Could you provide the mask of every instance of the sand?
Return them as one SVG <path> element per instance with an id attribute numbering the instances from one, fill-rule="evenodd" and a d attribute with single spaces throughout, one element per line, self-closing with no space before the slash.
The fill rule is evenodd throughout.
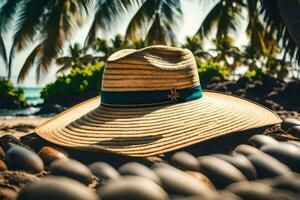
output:
<path id="1" fill-rule="evenodd" d="M 0 137 L 6 134 L 12 134 L 17 137 L 20 137 L 29 133 L 33 132 L 34 128 L 48 119 L 50 118 L 42 117 L 37 117 L 33 116 L 31 117 L 0 117 Z"/>

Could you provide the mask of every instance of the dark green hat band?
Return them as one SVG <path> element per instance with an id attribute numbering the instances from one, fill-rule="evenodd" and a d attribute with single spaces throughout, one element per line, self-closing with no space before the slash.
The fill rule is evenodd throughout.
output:
<path id="1" fill-rule="evenodd" d="M 101 105 L 105 106 L 114 107 L 141 107 L 154 106 L 170 104 L 180 103 L 198 99 L 202 97 L 202 90 L 200 85 L 192 88 L 182 89 L 177 89 L 157 91 L 126 91 L 122 92 L 104 91 L 101 92 Z"/>

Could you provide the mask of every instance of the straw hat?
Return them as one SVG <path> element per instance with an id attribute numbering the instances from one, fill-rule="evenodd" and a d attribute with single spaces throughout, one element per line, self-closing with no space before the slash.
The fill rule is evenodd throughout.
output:
<path id="1" fill-rule="evenodd" d="M 273 112 L 264 107 L 245 99 L 223 93 L 201 90 L 196 64 L 193 55 L 189 50 L 164 46 L 152 46 L 137 50 L 128 49 L 116 52 L 108 58 L 103 76 L 101 96 L 96 97 L 79 104 L 58 115 L 36 128 L 36 132 L 43 138 L 49 141 L 63 146 L 80 149 L 96 151 L 105 151 L 137 157 L 154 155 L 163 153 L 207 140 L 219 136 L 248 129 L 280 123 L 281 119 Z"/>

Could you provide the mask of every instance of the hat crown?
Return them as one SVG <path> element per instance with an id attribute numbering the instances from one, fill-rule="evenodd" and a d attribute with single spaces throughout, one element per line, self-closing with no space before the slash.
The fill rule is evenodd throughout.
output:
<path id="1" fill-rule="evenodd" d="M 192 88 L 200 85 L 195 59 L 192 53 L 187 49 L 186 49 L 158 45 L 137 50 L 127 49 L 119 51 L 113 54 L 108 58 L 104 72 L 102 82 L 102 91 L 122 92 L 127 91 L 155 91 L 177 89 L 183 89 Z"/>

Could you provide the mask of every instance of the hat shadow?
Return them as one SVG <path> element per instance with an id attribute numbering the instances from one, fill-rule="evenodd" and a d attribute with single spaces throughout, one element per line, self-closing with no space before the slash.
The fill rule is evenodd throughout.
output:
<path id="1" fill-rule="evenodd" d="M 129 146 L 146 144 L 155 142 L 155 141 L 159 140 L 163 137 L 162 134 L 158 134 L 160 135 L 146 136 L 128 137 L 115 137 L 109 140 L 103 141 L 94 144 L 108 147 L 109 146 L 118 146 L 118 148 L 126 148 Z"/>

